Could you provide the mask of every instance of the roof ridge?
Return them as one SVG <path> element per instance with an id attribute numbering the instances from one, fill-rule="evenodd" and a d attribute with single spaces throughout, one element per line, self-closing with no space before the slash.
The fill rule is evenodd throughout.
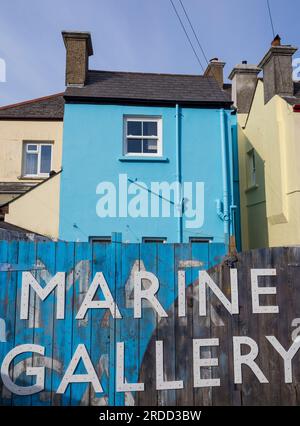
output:
<path id="1" fill-rule="evenodd" d="M 20 102 L 19 103 L 11 104 L 3 106 L 0 107 L 0 111 L 2 111 L 8 109 L 14 108 L 16 107 L 25 105 L 38 102 L 41 101 L 50 99 L 56 97 L 63 96 L 64 94 L 64 92 L 60 92 L 58 93 L 42 97 Z"/>
<path id="2" fill-rule="evenodd" d="M 132 74 L 136 75 L 137 74 L 142 75 L 146 75 L 171 76 L 190 77 L 196 77 L 206 79 L 210 79 L 214 78 L 210 76 L 206 76 L 199 74 L 191 74 L 171 73 L 165 73 L 145 72 L 125 71 L 111 70 L 89 70 L 89 72 L 96 73 L 109 73 L 128 74 Z"/>

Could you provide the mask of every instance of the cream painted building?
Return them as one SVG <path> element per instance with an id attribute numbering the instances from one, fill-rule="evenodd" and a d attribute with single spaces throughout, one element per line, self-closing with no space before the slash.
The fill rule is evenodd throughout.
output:
<path id="1" fill-rule="evenodd" d="M 300 244 L 300 112 L 300 83 L 294 83 L 292 79 L 292 56 L 298 50 L 290 46 L 282 46 L 278 36 L 258 67 L 244 63 L 235 67 L 230 76 L 232 82 L 233 98 L 238 111 L 239 139 L 239 158 L 242 237 L 243 250 L 270 246 L 271 247 Z M 262 69 L 263 79 L 257 77 Z"/>
<path id="2" fill-rule="evenodd" d="M 61 169 L 64 103 L 63 94 L 54 95 L 0 108 L 0 208 L 13 199 L 23 194 L 33 187 L 48 178 L 52 171 L 59 172 Z"/>

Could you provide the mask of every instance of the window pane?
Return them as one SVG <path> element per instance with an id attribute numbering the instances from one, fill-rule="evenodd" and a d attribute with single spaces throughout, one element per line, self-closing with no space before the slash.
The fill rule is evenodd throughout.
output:
<path id="1" fill-rule="evenodd" d="M 136 121 L 128 121 L 127 124 L 127 135 L 130 136 L 142 136 L 142 122 Z"/>
<path id="2" fill-rule="evenodd" d="M 36 152 L 38 151 L 37 146 L 38 145 L 27 145 L 27 151 Z"/>
<path id="3" fill-rule="evenodd" d="M 38 155 L 36 154 L 28 154 L 27 152 L 26 156 L 25 165 L 25 174 L 28 175 L 36 175 L 37 173 Z"/>
<path id="4" fill-rule="evenodd" d="M 41 158 L 40 173 L 50 173 L 51 169 L 51 154 L 52 148 L 53 147 L 45 145 L 47 146 L 41 146 Z"/>
<path id="5" fill-rule="evenodd" d="M 143 142 L 143 152 L 146 153 L 157 153 L 157 139 L 144 139 Z"/>
<path id="6" fill-rule="evenodd" d="M 143 122 L 143 135 L 146 136 L 157 136 L 157 122 Z"/>
<path id="7" fill-rule="evenodd" d="M 127 153 L 142 153 L 142 140 L 140 139 L 127 139 Z"/>

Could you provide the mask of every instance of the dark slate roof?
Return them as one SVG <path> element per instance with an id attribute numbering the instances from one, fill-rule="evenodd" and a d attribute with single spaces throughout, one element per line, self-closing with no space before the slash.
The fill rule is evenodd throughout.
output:
<path id="1" fill-rule="evenodd" d="M 63 92 L 58 94 L 52 95 L 19 103 L 11 105 L 0 107 L 0 120 L 9 119 L 22 120 L 20 119 L 35 120 L 63 120 L 64 112 L 64 103 Z"/>
<path id="2" fill-rule="evenodd" d="M 0 221 L 0 240 L 17 241 L 34 241 L 39 242 L 46 241 L 50 241 L 52 240 L 48 237 L 44 236 L 16 226 L 3 221 Z"/>
<path id="3" fill-rule="evenodd" d="M 211 105 L 220 104 L 228 106 L 232 104 L 231 99 L 227 92 L 221 89 L 215 79 L 210 77 L 195 75 L 162 74 L 146 73 L 124 72 L 96 71 L 89 71 L 88 75 L 87 84 L 83 87 L 68 87 L 65 93 L 65 100 L 73 101 L 126 102 L 164 103 L 201 104 Z"/>
<path id="4" fill-rule="evenodd" d="M 227 93 L 230 98 L 232 98 L 232 84 L 225 83 L 223 86 L 223 90 Z"/>
<path id="5" fill-rule="evenodd" d="M 20 182 L 0 182 L 0 194 L 21 194 L 26 192 L 33 187 L 38 183 Z"/>

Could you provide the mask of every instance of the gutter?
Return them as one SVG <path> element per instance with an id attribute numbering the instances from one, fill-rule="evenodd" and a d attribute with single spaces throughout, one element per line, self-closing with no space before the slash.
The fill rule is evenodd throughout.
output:
<path id="1" fill-rule="evenodd" d="M 90 104 L 113 105 L 121 105 L 144 106 L 167 106 L 172 107 L 176 106 L 179 101 L 180 105 L 189 108 L 194 108 L 196 107 L 209 109 L 224 108 L 232 109 L 233 101 L 195 101 L 189 100 L 157 99 L 129 98 L 118 98 L 112 97 L 110 98 L 97 96 L 79 95 L 71 95 L 66 92 L 64 96 L 64 99 L 67 104 Z"/>
<path id="2" fill-rule="evenodd" d="M 229 218 L 230 226 L 230 236 L 234 235 L 236 233 L 234 232 L 235 226 L 235 212 L 237 209 L 237 205 L 235 204 L 234 193 L 234 175 L 233 158 L 234 160 L 233 149 L 232 128 L 230 120 L 227 120 L 228 141 L 229 153 L 230 176 L 231 177 L 230 182 L 230 192 L 231 190 Z"/>
<path id="3" fill-rule="evenodd" d="M 230 223 L 230 214 L 229 199 L 228 176 L 227 162 L 226 147 L 226 125 L 225 121 L 226 119 L 225 114 L 225 110 L 221 108 L 220 113 L 221 137 L 222 166 L 223 195 L 223 210 L 220 215 L 221 205 L 220 201 L 217 201 L 217 209 L 219 216 L 223 219 L 224 223 L 225 244 L 229 245 Z"/>

